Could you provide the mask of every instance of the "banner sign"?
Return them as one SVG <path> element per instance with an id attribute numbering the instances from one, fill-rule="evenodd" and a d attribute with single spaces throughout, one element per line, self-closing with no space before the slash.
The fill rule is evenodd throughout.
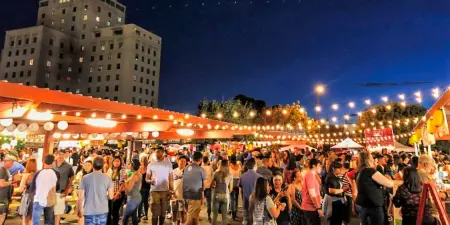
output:
<path id="1" fill-rule="evenodd" d="M 392 128 L 383 128 L 385 129 L 366 130 L 364 131 L 365 137 L 366 147 L 368 148 L 375 147 L 379 147 L 377 146 L 383 147 L 394 146 L 394 136 Z"/>

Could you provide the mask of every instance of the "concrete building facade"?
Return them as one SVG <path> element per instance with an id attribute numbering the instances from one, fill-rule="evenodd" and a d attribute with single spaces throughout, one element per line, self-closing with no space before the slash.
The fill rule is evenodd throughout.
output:
<path id="1" fill-rule="evenodd" d="M 40 0 L 39 5 L 37 26 L 15 30 L 7 31 L 0 66 L 0 79 L 56 90 L 84 94 L 111 100 L 148 106 L 157 107 L 158 101 L 161 49 L 161 38 L 154 34 L 134 24 L 125 24 L 125 17 L 126 7 L 114 0 Z"/>

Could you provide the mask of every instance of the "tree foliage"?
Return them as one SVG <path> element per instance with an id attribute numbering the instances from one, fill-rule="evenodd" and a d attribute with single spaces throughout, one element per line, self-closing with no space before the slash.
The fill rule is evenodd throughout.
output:
<path id="1" fill-rule="evenodd" d="M 288 130 L 313 132 L 317 127 L 318 123 L 313 119 L 308 117 L 306 112 L 301 106 L 299 102 L 293 102 L 295 103 L 284 105 L 278 105 L 271 107 L 265 108 L 261 114 L 260 123 L 265 125 L 278 126 L 276 125 L 282 126 Z"/>
<path id="2" fill-rule="evenodd" d="M 215 100 L 209 101 L 205 98 L 198 106 L 199 114 L 205 114 L 206 117 L 212 119 L 219 120 L 232 123 L 244 125 L 250 125 L 254 123 L 256 116 L 252 117 L 251 114 L 254 110 L 248 103 L 244 104 L 239 100 L 235 100 L 231 99 L 223 102 L 219 102 Z"/>

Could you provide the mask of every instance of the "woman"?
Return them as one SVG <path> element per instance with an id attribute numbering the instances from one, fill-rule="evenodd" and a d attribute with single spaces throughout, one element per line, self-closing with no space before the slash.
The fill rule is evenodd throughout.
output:
<path id="1" fill-rule="evenodd" d="M 283 151 L 280 155 L 280 164 L 279 168 L 282 169 L 286 168 L 288 164 L 288 162 L 290 155 L 290 151 L 288 150 Z"/>
<path id="2" fill-rule="evenodd" d="M 230 202 L 231 210 L 232 220 L 237 220 L 237 215 L 239 191 L 239 179 L 241 174 L 241 170 L 242 170 L 241 166 L 238 162 L 237 164 L 237 159 L 236 155 L 232 155 L 230 159 L 230 165 L 229 163 L 230 172 L 232 179 L 232 184 L 230 198 L 231 204 Z"/>
<path id="3" fill-rule="evenodd" d="M 249 202 L 250 200 L 249 214 L 253 221 L 252 225 L 277 225 L 276 220 L 279 216 L 281 211 L 285 211 L 286 205 L 281 203 L 275 204 L 271 197 L 268 195 L 270 187 L 268 182 L 265 178 L 259 177 L 256 181 L 254 193 L 250 197 Z"/>
<path id="4" fill-rule="evenodd" d="M 423 184 L 419 176 L 416 168 L 410 167 L 404 168 L 403 179 L 403 184 L 399 186 L 393 199 L 393 204 L 397 207 L 401 207 L 402 219 L 402 225 L 416 225 L 417 216 L 420 202 L 421 193 Z M 422 225 L 432 225 L 436 224 L 436 219 L 432 215 L 432 211 L 430 205 L 426 204 L 425 205 Z"/>
<path id="5" fill-rule="evenodd" d="M 331 213 L 325 212 L 324 213 L 331 217 L 328 218 L 330 225 L 340 225 L 344 222 L 345 208 L 344 192 L 349 188 L 344 189 L 344 188 L 339 177 L 338 177 L 341 173 L 342 163 L 335 161 L 330 165 L 331 171 L 327 176 L 325 180 L 325 192 L 326 194 L 325 201 L 331 201 L 331 208 L 326 208 L 332 211 Z"/>
<path id="6" fill-rule="evenodd" d="M 142 184 L 140 193 L 141 193 L 142 200 L 138 211 L 138 218 L 141 218 L 146 221 L 148 218 L 149 202 L 150 184 L 146 182 L 141 182 Z M 145 157 L 141 157 L 140 162 L 141 165 L 139 169 L 139 173 L 142 175 L 142 179 L 145 180 L 147 167 L 148 165 L 148 157 L 144 156 Z"/>
<path id="7" fill-rule="evenodd" d="M 23 193 L 21 201 L 19 208 L 19 214 L 23 216 L 22 217 L 23 225 L 31 225 L 32 212 L 33 202 L 34 195 L 30 193 L 30 186 L 34 176 L 37 170 L 37 164 L 36 159 L 32 158 L 27 160 L 25 170 L 22 176 L 19 188 L 19 193 Z"/>
<path id="8" fill-rule="evenodd" d="M 142 199 L 140 192 L 141 185 L 142 179 L 142 175 L 139 173 L 140 163 L 138 159 L 133 159 L 130 164 L 129 168 L 132 173 L 124 183 L 124 189 L 126 193 L 127 199 L 126 208 L 123 213 L 123 217 L 122 224 L 128 224 L 129 217 L 131 217 L 133 225 L 138 225 L 137 210 Z"/>
<path id="9" fill-rule="evenodd" d="M 215 225 L 217 224 L 218 214 L 220 209 L 222 216 L 222 224 L 225 225 L 227 224 L 228 201 L 228 196 L 230 196 L 229 186 L 231 182 L 232 178 L 229 171 L 228 160 L 222 160 L 218 169 L 214 174 L 211 184 L 211 188 L 214 190 L 212 196 L 214 200 L 213 207 L 213 212 L 212 210 L 213 217 L 212 224 Z"/>
<path id="10" fill-rule="evenodd" d="M 287 167 L 285 167 L 283 172 L 283 176 L 285 180 L 284 182 L 288 185 L 292 183 L 292 174 L 293 174 L 298 171 L 296 160 L 295 156 L 291 155 L 292 156 L 289 156 Z"/>
<path id="11" fill-rule="evenodd" d="M 303 217 L 303 213 L 301 209 L 302 199 L 303 177 L 301 171 L 297 171 L 292 174 L 292 183 L 293 184 L 289 185 L 288 193 L 292 201 L 291 220 L 291 224 L 304 224 Z"/>
<path id="12" fill-rule="evenodd" d="M 107 171 L 111 168 L 113 159 L 112 156 L 105 156 L 104 159 L 105 164 L 104 166 L 103 173 L 107 173 Z"/>
<path id="13" fill-rule="evenodd" d="M 372 156 L 369 152 L 365 151 L 359 153 L 359 160 L 358 164 L 359 168 L 358 174 L 356 180 L 358 194 L 355 203 L 362 225 L 378 225 L 384 223 L 384 202 L 383 187 L 393 188 L 393 181 L 387 178 L 375 169 L 375 164 Z"/>
<path id="14" fill-rule="evenodd" d="M 122 161 L 119 155 L 113 159 L 112 166 L 108 171 L 106 174 L 112 179 L 114 191 L 114 195 L 113 199 L 109 201 L 109 205 L 108 220 L 107 224 L 118 225 L 119 223 L 119 212 L 124 200 L 124 197 L 122 185 L 125 179 L 125 171 L 122 167 Z"/>
<path id="15" fill-rule="evenodd" d="M 88 160 L 86 161 L 85 161 L 83 165 L 82 170 L 81 170 L 76 174 L 74 182 L 75 187 L 78 187 L 80 184 L 83 177 L 87 174 L 91 173 L 93 170 L 93 166 L 92 161 Z"/>

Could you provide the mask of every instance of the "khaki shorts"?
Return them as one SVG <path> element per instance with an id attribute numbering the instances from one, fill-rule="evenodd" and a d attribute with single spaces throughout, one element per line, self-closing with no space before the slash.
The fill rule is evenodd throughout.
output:
<path id="1" fill-rule="evenodd" d="M 63 215 L 65 211 L 66 206 L 65 197 L 61 197 L 62 194 L 60 193 L 56 193 L 56 204 L 54 206 L 54 215 Z"/>
<path id="2" fill-rule="evenodd" d="M 167 211 L 169 202 L 170 200 L 170 196 L 169 191 L 154 191 L 150 193 L 151 198 L 150 202 L 151 206 L 152 218 L 156 218 L 160 216 L 165 216 Z"/>
<path id="3" fill-rule="evenodd" d="M 193 219 L 198 219 L 199 217 L 200 212 L 202 208 L 202 200 L 186 200 L 188 208 L 187 213 L 187 217 L 188 221 L 191 221 Z"/>

